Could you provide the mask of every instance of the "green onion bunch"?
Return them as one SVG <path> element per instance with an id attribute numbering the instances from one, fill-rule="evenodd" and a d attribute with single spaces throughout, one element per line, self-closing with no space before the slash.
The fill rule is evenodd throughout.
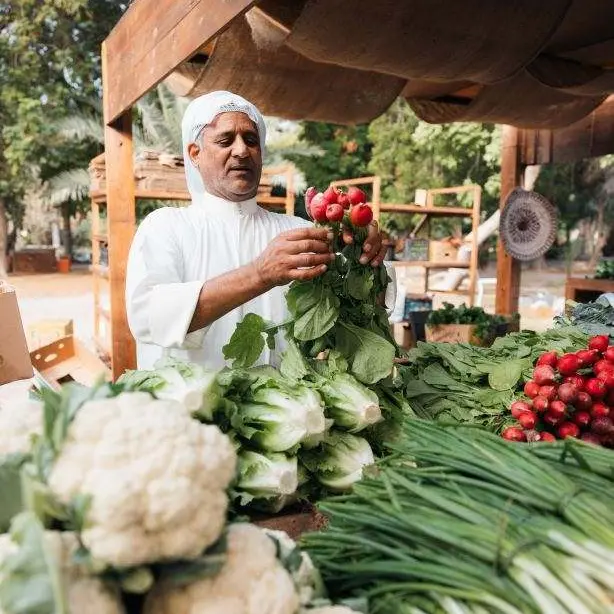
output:
<path id="1" fill-rule="evenodd" d="M 577 441 L 530 445 L 509 442 L 481 430 L 465 427 L 445 427 L 421 420 L 407 420 L 403 439 L 390 446 L 390 456 L 349 494 L 326 501 L 320 507 L 330 520 L 327 530 L 305 536 L 304 545 L 316 561 L 333 598 L 368 597 L 371 614 L 470 613 L 506 613 L 599 614 L 614 611 L 614 488 L 614 452 Z"/>

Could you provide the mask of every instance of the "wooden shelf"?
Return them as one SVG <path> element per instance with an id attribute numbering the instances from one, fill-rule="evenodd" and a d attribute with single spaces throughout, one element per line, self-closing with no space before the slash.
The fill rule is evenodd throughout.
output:
<path id="1" fill-rule="evenodd" d="M 442 262 L 420 261 L 386 261 L 394 267 L 417 267 L 433 269 L 463 268 L 470 268 L 470 262 Z"/>
<path id="2" fill-rule="evenodd" d="M 108 236 L 105 234 L 93 234 L 92 236 L 92 240 L 97 242 L 104 243 L 108 242 Z"/>
<path id="3" fill-rule="evenodd" d="M 109 322 L 111 322 L 111 315 L 109 310 L 102 307 L 99 307 L 99 313 L 101 317 Z"/>
<path id="4" fill-rule="evenodd" d="M 380 204 L 380 212 L 395 213 L 418 214 L 425 215 L 447 217 L 469 217 L 473 216 L 474 212 L 473 208 L 439 206 L 429 207 L 417 205 L 391 204 Z"/>

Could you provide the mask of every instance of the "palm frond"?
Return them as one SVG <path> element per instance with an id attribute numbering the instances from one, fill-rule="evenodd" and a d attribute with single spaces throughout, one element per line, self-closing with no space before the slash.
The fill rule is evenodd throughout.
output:
<path id="1" fill-rule="evenodd" d="M 80 201 L 88 198 L 90 187 L 90 177 L 89 172 L 85 169 L 80 168 L 62 172 L 50 179 L 47 184 L 47 200 L 51 205 L 56 206 L 72 201 Z"/>
<path id="2" fill-rule="evenodd" d="M 104 130 L 102 117 L 83 113 L 84 114 L 76 114 L 58 121 L 55 125 L 57 132 L 66 138 L 75 139 L 80 141 L 87 140 L 91 140 L 104 145 Z"/>

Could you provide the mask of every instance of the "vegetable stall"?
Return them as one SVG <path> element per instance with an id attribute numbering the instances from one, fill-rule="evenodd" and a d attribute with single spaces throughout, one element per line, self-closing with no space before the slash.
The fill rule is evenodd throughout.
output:
<path id="1" fill-rule="evenodd" d="M 277 323 L 246 315 L 223 350 L 230 366 L 217 372 L 166 359 L 152 370 L 128 371 L 116 382 L 87 387 L 68 383 L 60 392 L 46 389 L 0 409 L 0 612 L 4 614 L 244 614 L 569 613 L 604 614 L 613 610 L 614 524 L 613 520 L 614 442 L 614 308 L 606 301 L 576 307 L 545 333 L 511 332 L 488 345 L 423 343 L 408 352 L 401 351 L 390 334 L 381 297 L 389 282 L 385 269 L 366 266 L 357 261 L 370 213 L 361 193 L 310 192 L 310 214 L 331 230 L 337 259 L 324 276 L 308 282 L 294 282 L 287 291 L 290 320 Z M 278 348 L 281 360 L 276 367 L 256 364 L 265 343 Z M 312 520 L 290 537 L 282 528 L 289 515 L 298 513 Z M 354 234 L 350 246 L 339 240 L 342 225 Z"/>

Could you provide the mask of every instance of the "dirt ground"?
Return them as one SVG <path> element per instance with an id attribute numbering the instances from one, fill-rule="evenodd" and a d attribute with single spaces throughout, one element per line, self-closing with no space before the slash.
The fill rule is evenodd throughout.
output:
<path id="1" fill-rule="evenodd" d="M 74 323 L 74 334 L 93 350 L 94 319 L 93 314 L 94 303 L 93 299 L 92 278 L 87 266 L 76 266 L 70 274 L 12 275 L 9 281 L 16 289 L 24 326 L 51 319 L 72 319 Z M 549 267 L 541 271 L 523 270 L 520 304 L 522 327 L 543 330 L 551 325 L 553 316 L 562 311 L 565 279 L 563 267 Z M 494 284 L 487 284 L 485 290 L 483 306 L 490 312 L 494 307 Z M 491 279 L 497 277 L 494 266 L 480 271 L 480 278 Z"/>

